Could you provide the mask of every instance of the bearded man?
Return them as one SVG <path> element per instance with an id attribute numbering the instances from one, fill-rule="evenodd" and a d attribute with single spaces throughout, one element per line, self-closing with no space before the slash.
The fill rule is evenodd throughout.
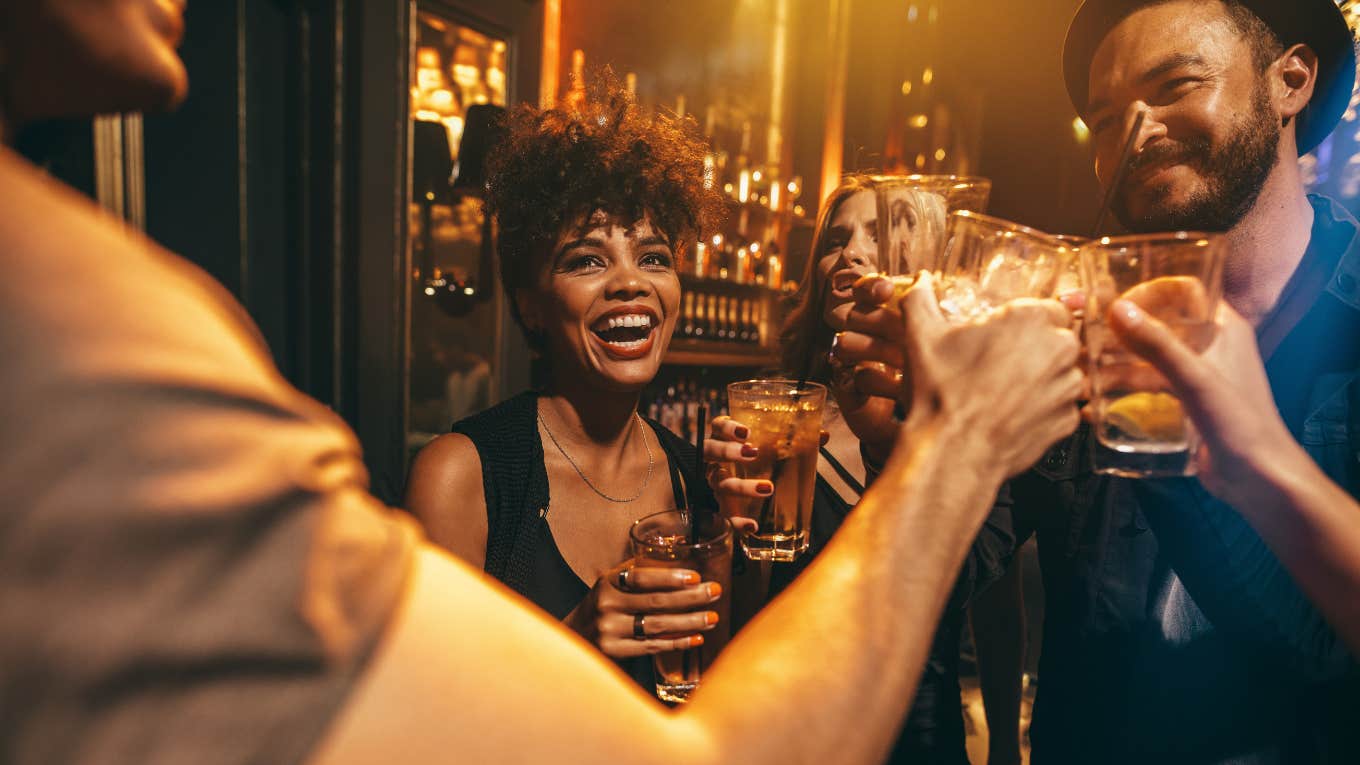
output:
<path id="1" fill-rule="evenodd" d="M 1349 105 L 1357 64 L 1350 31 L 1332 0 L 1085 0 L 1071 23 L 1063 54 L 1069 96 L 1093 132 L 1096 173 L 1108 189 L 1124 146 L 1132 139 L 1133 161 L 1113 197 L 1116 215 L 1130 231 L 1209 230 L 1225 233 L 1229 245 L 1218 339 L 1198 358 L 1152 319 L 1117 302 L 1109 324 L 1168 376 L 1204 435 L 1197 479 L 1134 480 L 1093 474 L 1090 429 L 1082 428 L 1004 489 L 992 519 L 1013 518 L 1018 543 L 1036 535 L 1045 591 L 1044 631 L 1031 738 L 1033 763 L 1354 763 L 1360 750 L 1354 714 L 1360 683 L 1355 660 L 1333 626 L 1360 635 L 1359 601 L 1344 583 L 1360 554 L 1313 530 L 1343 527 L 1360 515 L 1360 255 L 1356 221 L 1331 199 L 1306 195 L 1297 159 L 1328 136 Z M 866 283 L 834 351 L 844 365 L 870 361 L 901 367 L 907 359 L 891 351 L 901 323 L 878 309 L 891 285 Z M 860 391 L 891 392 L 868 371 L 855 376 Z"/>
<path id="2" fill-rule="evenodd" d="M 1360 258 L 1356 221 L 1331 199 L 1306 194 L 1297 158 L 1326 138 L 1347 106 L 1355 78 L 1355 54 L 1349 30 L 1332 0 L 1086 0 L 1072 21 L 1063 52 L 1068 95 L 1092 131 L 1096 173 L 1108 189 L 1139 114 L 1143 116 L 1126 178 L 1115 191 L 1113 211 L 1134 233 L 1184 229 L 1223 232 L 1228 240 L 1224 300 L 1254 327 L 1270 388 L 1261 401 L 1240 401 L 1243 418 L 1278 414 L 1280 439 L 1234 444 L 1267 464 L 1289 438 L 1353 498 L 1360 492 L 1357 368 L 1360 364 Z M 1038 532 L 1047 610 L 1032 738 L 1035 763 L 1072 762 L 1251 763 L 1356 761 L 1355 724 L 1342 718 L 1356 704 L 1356 662 L 1268 547 L 1233 508 L 1260 500 L 1234 492 L 1227 457 L 1201 467 L 1201 479 L 1142 481 L 1092 475 L 1084 429 L 1009 487 L 1021 536 Z"/>

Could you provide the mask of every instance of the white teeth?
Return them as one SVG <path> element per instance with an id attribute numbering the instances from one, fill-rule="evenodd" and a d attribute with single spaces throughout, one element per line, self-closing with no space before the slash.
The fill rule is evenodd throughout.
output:
<path id="1" fill-rule="evenodd" d="M 619 327 L 640 328 L 650 328 L 652 325 L 652 317 L 645 315 L 623 315 L 607 317 L 607 329 L 614 329 Z"/>
<path id="2" fill-rule="evenodd" d="M 642 346 L 647 340 L 636 340 L 634 341 L 613 341 L 608 344 L 626 350 L 630 350 Z"/>

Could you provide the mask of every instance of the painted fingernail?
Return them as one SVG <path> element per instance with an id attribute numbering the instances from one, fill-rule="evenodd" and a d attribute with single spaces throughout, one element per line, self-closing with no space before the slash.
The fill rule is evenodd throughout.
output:
<path id="1" fill-rule="evenodd" d="M 696 572 L 692 571 L 679 571 L 676 575 L 679 580 L 682 584 L 690 585 L 699 583 L 701 579 L 700 575 Z"/>
<path id="2" fill-rule="evenodd" d="M 750 444 L 743 444 L 741 450 L 741 456 L 751 458 L 758 456 L 758 449 Z"/>
<path id="3" fill-rule="evenodd" d="M 763 495 L 769 495 L 773 493 L 773 487 L 772 483 L 765 481 L 760 481 L 756 487 L 756 493 Z"/>
<path id="4" fill-rule="evenodd" d="M 719 616 L 717 612 L 709 611 L 704 613 L 704 616 L 706 625 L 711 626 L 716 625 L 719 621 Z"/>
<path id="5" fill-rule="evenodd" d="M 701 645 L 704 643 L 704 639 L 702 635 L 697 635 L 697 634 L 688 638 L 689 644 L 692 647 L 696 647 Z"/>
<path id="6" fill-rule="evenodd" d="M 1118 300 L 1113 304 L 1112 308 L 1123 320 L 1128 325 L 1132 326 L 1142 321 L 1143 317 L 1143 313 L 1139 307 L 1131 301 L 1127 300 Z"/>
<path id="7" fill-rule="evenodd" d="M 749 430 L 744 426 L 739 426 L 734 429 L 734 434 L 737 438 L 742 439 L 747 438 L 749 434 Z"/>
<path id="8" fill-rule="evenodd" d="M 722 588 L 720 584 L 715 582 L 709 582 L 706 586 L 708 597 L 712 600 L 716 599 L 722 595 Z"/>

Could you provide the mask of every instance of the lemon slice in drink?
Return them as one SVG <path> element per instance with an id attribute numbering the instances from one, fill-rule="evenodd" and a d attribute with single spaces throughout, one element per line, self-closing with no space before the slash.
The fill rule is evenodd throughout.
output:
<path id="1" fill-rule="evenodd" d="M 1179 400 L 1171 394 L 1160 392 L 1137 392 L 1122 397 L 1108 405 L 1105 415 L 1106 422 L 1132 437 L 1142 440 L 1169 441 L 1179 441 L 1185 438 L 1183 423 L 1183 411 Z"/>

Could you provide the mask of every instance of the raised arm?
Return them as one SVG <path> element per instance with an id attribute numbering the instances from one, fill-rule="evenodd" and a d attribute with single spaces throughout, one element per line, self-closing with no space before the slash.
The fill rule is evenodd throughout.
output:
<path id="1" fill-rule="evenodd" d="M 1110 320 L 1131 348 L 1159 368 L 1172 383 L 1205 441 L 1199 459 L 1202 486 L 1222 502 L 1201 495 L 1187 504 L 1189 512 L 1153 512 L 1148 515 L 1160 540 L 1178 560 L 1177 571 L 1200 606 L 1216 621 L 1222 619 L 1254 638 L 1287 650 L 1286 659 L 1292 666 L 1326 678 L 1347 670 L 1360 650 L 1360 502 L 1331 480 L 1295 441 L 1278 415 L 1250 325 L 1227 306 L 1220 309 L 1217 340 L 1201 355 L 1181 344 L 1164 325 L 1128 303 L 1115 303 Z"/>
<path id="2" fill-rule="evenodd" d="M 885 471 L 808 572 L 756 618 L 726 650 L 691 703 L 672 714 L 642 694 L 584 644 L 519 606 L 468 570 L 429 550 L 421 555 L 405 601 L 382 648 L 315 759 L 328 763 L 387 761 L 589 762 L 674 763 L 829 761 L 854 764 L 881 760 L 909 703 L 938 618 L 961 562 L 1003 478 L 1033 462 L 1046 446 L 1075 427 L 1076 343 L 1057 304 L 1016 306 L 983 325 L 947 330 L 938 318 L 929 286 L 907 298 L 915 382 L 908 421 Z"/>

